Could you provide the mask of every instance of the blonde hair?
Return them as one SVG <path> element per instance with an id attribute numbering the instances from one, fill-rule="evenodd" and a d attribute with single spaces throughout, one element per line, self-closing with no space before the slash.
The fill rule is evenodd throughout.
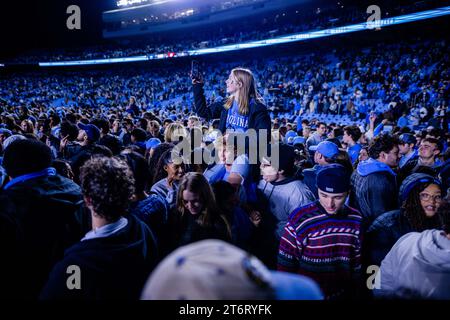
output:
<path id="1" fill-rule="evenodd" d="M 249 111 L 249 107 L 250 101 L 253 98 L 257 100 L 257 102 L 264 103 L 262 96 L 258 93 L 255 80 L 253 74 L 250 70 L 243 68 L 236 68 L 231 71 L 232 76 L 236 79 L 237 83 L 241 83 L 241 87 L 237 93 L 230 96 L 228 98 L 224 105 L 225 109 L 231 108 L 236 97 L 239 106 L 238 110 L 239 114 L 244 115 L 248 115 Z"/>
<path id="2" fill-rule="evenodd" d="M 150 132 L 150 129 L 152 126 L 157 128 L 158 132 L 160 130 L 160 126 L 159 122 L 155 120 L 151 120 L 150 122 L 149 120 L 147 127 L 147 131 Z"/>
<path id="3" fill-rule="evenodd" d="M 179 142 L 181 137 L 186 138 L 188 135 L 188 133 L 184 126 L 178 123 L 170 123 L 166 129 L 165 130 L 164 135 L 164 139 L 166 143 L 173 143 L 171 142 L 177 143 Z"/>

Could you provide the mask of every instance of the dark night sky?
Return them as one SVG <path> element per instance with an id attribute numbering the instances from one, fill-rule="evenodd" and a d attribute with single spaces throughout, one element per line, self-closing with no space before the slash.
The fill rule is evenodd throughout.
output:
<path id="1" fill-rule="evenodd" d="M 115 0 L 51 0 L 29 1 L 14 0 L 7 3 L 3 2 L 0 5 L 0 55 L 2 56 L 14 54 L 36 48 L 48 48 L 86 45 L 98 43 L 101 39 L 101 12 L 115 7 Z M 81 10 L 81 30 L 68 30 L 66 26 L 66 21 L 69 16 L 66 12 L 67 7 L 73 4 L 78 5 Z"/>

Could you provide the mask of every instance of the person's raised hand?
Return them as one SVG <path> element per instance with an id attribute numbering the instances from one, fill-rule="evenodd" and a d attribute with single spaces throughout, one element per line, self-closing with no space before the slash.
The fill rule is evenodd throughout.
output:
<path id="1" fill-rule="evenodd" d="M 261 215 L 259 211 L 258 211 L 255 210 L 250 213 L 249 217 L 254 226 L 257 227 L 260 225 L 261 221 Z"/>
<path id="2" fill-rule="evenodd" d="M 189 74 L 189 75 L 192 81 L 192 84 L 203 84 L 204 82 L 203 77 L 200 73 L 198 76 L 194 77 L 191 71 Z"/>
<path id="3" fill-rule="evenodd" d="M 69 135 L 68 135 L 63 138 L 62 139 L 60 142 L 60 151 L 62 152 L 66 146 L 68 142 L 68 139 Z"/>

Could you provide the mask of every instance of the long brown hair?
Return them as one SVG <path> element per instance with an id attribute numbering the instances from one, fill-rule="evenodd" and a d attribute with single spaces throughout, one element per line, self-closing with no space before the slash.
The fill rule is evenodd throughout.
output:
<path id="1" fill-rule="evenodd" d="M 231 239 L 231 227 L 226 217 L 218 209 L 213 191 L 207 180 L 201 173 L 194 172 L 190 172 L 186 174 L 178 188 L 176 205 L 177 211 L 181 213 L 181 219 L 188 213 L 183 202 L 183 192 L 186 190 L 199 194 L 204 207 L 197 220 L 201 226 L 212 227 L 218 218 L 222 219 L 226 226 L 228 234 Z"/>
<path id="2" fill-rule="evenodd" d="M 420 199 L 420 193 L 433 183 L 425 182 L 426 183 L 421 183 L 413 188 L 406 199 L 402 204 L 403 214 L 406 216 L 414 231 L 421 232 L 428 229 L 439 229 L 440 223 L 438 215 L 436 214 L 432 217 L 427 217 L 422 207 Z"/>
<path id="3" fill-rule="evenodd" d="M 248 115 L 249 111 L 249 105 L 252 98 L 256 99 L 257 102 L 264 103 L 262 96 L 258 93 L 255 80 L 253 73 L 249 70 L 244 68 L 236 68 L 231 71 L 232 76 L 235 77 L 236 81 L 241 84 L 241 87 L 237 94 L 230 95 L 226 101 L 224 106 L 227 110 L 232 107 L 234 101 L 236 98 L 239 106 L 238 112 L 242 115 Z"/>

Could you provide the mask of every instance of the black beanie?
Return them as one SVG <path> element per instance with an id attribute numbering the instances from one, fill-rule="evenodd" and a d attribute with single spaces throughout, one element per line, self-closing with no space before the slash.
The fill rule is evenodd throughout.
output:
<path id="1" fill-rule="evenodd" d="M 41 171 L 51 166 L 52 156 L 50 148 L 45 144 L 37 140 L 27 139 L 14 141 L 6 148 L 2 164 L 8 175 L 14 178 L 18 176 L 35 172 Z"/>
<path id="2" fill-rule="evenodd" d="M 351 173 L 343 166 L 339 164 L 332 164 L 324 167 L 318 171 L 316 178 L 316 184 L 318 188 L 324 192 L 333 193 L 335 194 L 340 193 L 348 192 L 350 189 L 350 181 Z"/>

